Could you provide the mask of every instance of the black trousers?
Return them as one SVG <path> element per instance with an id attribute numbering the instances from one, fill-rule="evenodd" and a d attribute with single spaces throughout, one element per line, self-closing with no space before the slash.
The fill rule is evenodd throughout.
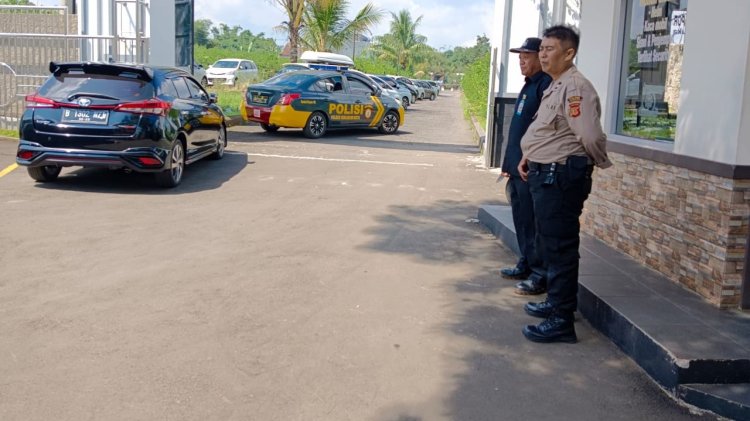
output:
<path id="1" fill-rule="evenodd" d="M 537 282 L 545 283 L 545 276 L 542 261 L 537 253 L 535 243 L 536 230 L 535 225 L 535 216 L 532 198 L 528 183 L 516 176 L 511 176 L 508 180 L 506 192 L 509 197 L 512 210 L 512 214 L 517 240 L 521 254 L 517 267 L 520 269 L 531 273 L 529 278 Z"/>
<path id="2" fill-rule="evenodd" d="M 586 159 L 572 161 L 570 157 L 566 165 L 558 165 L 552 173 L 547 166 L 529 165 L 528 181 L 536 218 L 536 232 L 537 250 L 546 267 L 546 275 L 548 294 L 547 300 L 560 315 L 570 317 L 577 307 L 577 302 L 580 236 L 580 224 L 579 220 L 584 204 L 591 190 L 592 182 L 591 177 L 592 167 L 586 163 Z"/>

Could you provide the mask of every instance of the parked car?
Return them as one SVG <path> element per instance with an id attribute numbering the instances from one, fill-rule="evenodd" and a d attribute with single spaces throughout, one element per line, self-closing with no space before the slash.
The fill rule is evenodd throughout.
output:
<path id="1" fill-rule="evenodd" d="M 227 141 L 225 115 L 216 103 L 216 94 L 208 94 L 192 76 L 183 70 L 151 66 L 84 62 L 62 63 L 51 62 L 49 69 L 52 74 L 35 93 L 26 97 L 26 108 L 20 120 L 20 138 L 16 160 L 19 165 L 26 166 L 30 176 L 41 183 L 58 179 L 62 167 L 75 166 L 130 170 L 138 172 L 154 173 L 156 184 L 166 187 L 174 187 L 181 182 L 185 166 L 205 157 L 222 159 Z"/>
<path id="2" fill-rule="evenodd" d="M 192 70 L 191 74 L 192 74 L 194 78 L 200 82 L 202 86 L 206 86 L 209 84 L 208 83 L 206 75 L 206 69 L 200 64 L 196 63 L 192 66 Z"/>
<path id="3" fill-rule="evenodd" d="M 311 138 L 318 138 L 324 135 L 328 129 L 368 127 L 377 128 L 381 133 L 394 134 L 404 122 L 404 108 L 393 99 L 381 94 L 381 89 L 365 78 L 354 72 L 345 72 L 310 70 L 304 70 L 280 74 L 262 83 L 249 86 L 246 91 L 243 117 L 248 120 L 260 123 L 261 127 L 268 132 L 275 132 L 281 127 L 302 129 L 305 136 Z"/>
<path id="4" fill-rule="evenodd" d="M 432 102 L 436 99 L 438 92 L 437 86 L 434 86 L 427 81 L 423 80 L 416 80 L 415 83 L 422 87 L 425 91 L 424 98 L 429 98 Z"/>
<path id="5" fill-rule="evenodd" d="M 425 98 L 424 92 L 424 88 L 418 85 L 414 82 L 414 80 L 404 77 L 396 77 L 397 80 L 400 81 L 405 84 L 412 88 L 416 91 L 416 99 L 420 100 Z"/>
<path id="6" fill-rule="evenodd" d="M 207 83 L 209 87 L 216 84 L 221 84 L 233 86 L 239 83 L 248 83 L 258 78 L 258 68 L 252 60 L 234 59 L 229 59 L 222 59 L 217 61 L 208 68 L 206 72 Z"/>
<path id="7" fill-rule="evenodd" d="M 379 83 L 383 89 L 387 89 L 394 90 L 397 94 L 397 98 L 399 98 L 404 109 L 408 109 L 412 101 L 411 100 L 412 96 L 411 92 L 408 88 L 398 85 L 395 81 L 391 80 L 387 80 L 381 76 L 373 75 L 369 75 L 372 79 Z"/>

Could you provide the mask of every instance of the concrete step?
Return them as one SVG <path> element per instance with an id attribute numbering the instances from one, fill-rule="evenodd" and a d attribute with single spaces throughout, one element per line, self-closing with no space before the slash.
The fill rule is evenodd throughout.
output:
<path id="1" fill-rule="evenodd" d="M 591 324 L 614 342 L 660 385 L 679 399 L 679 386 L 689 384 L 710 384 L 718 385 L 750 383 L 750 314 L 716 308 L 697 295 L 676 284 L 660 274 L 643 266 L 628 256 L 591 237 L 581 235 L 579 281 L 579 311 Z M 509 206 L 482 206 L 478 213 L 479 220 L 516 253 L 518 249 Z M 689 396 L 695 396 L 699 392 L 689 389 Z"/>
<path id="2" fill-rule="evenodd" d="M 750 383 L 740 384 L 721 385 L 713 384 L 687 384 L 679 386 L 678 395 L 681 400 L 696 407 L 706 409 L 726 418 L 741 421 L 750 421 Z"/>

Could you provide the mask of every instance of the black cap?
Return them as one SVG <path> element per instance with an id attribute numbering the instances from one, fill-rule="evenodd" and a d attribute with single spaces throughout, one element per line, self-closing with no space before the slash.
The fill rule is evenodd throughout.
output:
<path id="1" fill-rule="evenodd" d="M 531 37 L 526 39 L 520 48 L 510 48 L 510 52 L 514 53 L 529 52 L 534 52 L 538 53 L 540 51 L 540 47 L 542 40 L 539 38 Z"/>

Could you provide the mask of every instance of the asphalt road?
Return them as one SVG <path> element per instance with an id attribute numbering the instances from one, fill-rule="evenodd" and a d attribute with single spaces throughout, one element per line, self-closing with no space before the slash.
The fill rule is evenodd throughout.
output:
<path id="1" fill-rule="evenodd" d="M 56 184 L 33 183 L 23 168 L 12 170 L 16 142 L 0 139 L 0 188 L 0 420 L 351 420 L 396 421 L 468 420 L 678 420 L 698 418 L 663 394 L 639 368 L 581 319 L 577 324 L 580 343 L 543 345 L 525 341 L 520 328 L 537 321 L 521 311 L 526 299 L 513 295 L 513 282 L 501 279 L 496 269 L 514 263 L 515 257 L 475 221 L 479 205 L 506 202 L 496 173 L 483 169 L 467 123 L 461 114 L 458 93 L 447 92 L 435 101 L 421 101 L 408 110 L 406 124 L 397 135 L 387 136 L 369 130 L 332 133 L 315 142 L 304 138 L 299 131 L 282 130 L 270 136 L 254 125 L 232 128 L 228 153 L 222 161 L 203 161 L 187 168 L 184 184 L 173 190 L 154 189 L 146 176 L 99 170 L 66 169 Z"/>

